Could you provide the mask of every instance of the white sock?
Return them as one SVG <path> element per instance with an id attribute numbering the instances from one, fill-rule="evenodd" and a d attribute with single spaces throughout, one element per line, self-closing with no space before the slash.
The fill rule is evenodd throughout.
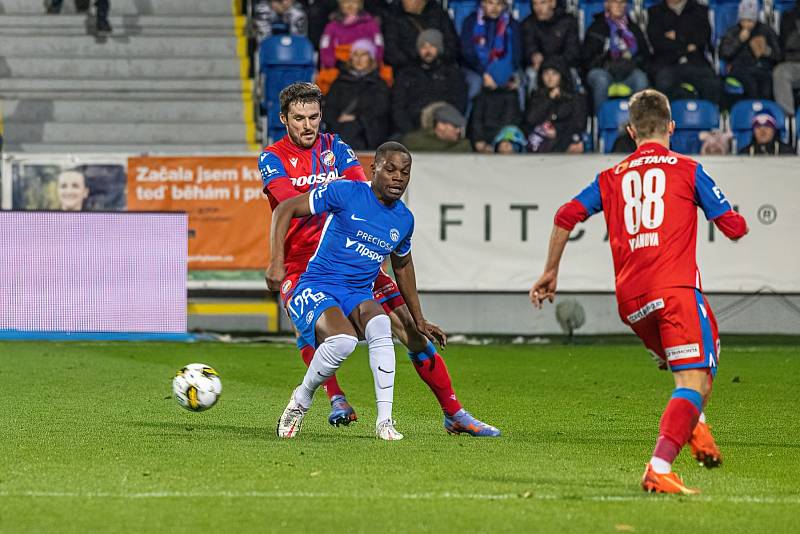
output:
<path id="1" fill-rule="evenodd" d="M 329 378 L 334 375 L 345 359 L 354 351 L 357 344 L 357 338 L 346 334 L 339 334 L 327 338 L 317 348 L 301 384 L 295 392 L 295 401 L 307 410 L 311 405 L 315 390 Z"/>
<path id="2" fill-rule="evenodd" d="M 664 460 L 660 458 L 653 456 L 650 461 L 650 465 L 654 468 L 652 469 L 658 474 L 667 474 L 671 472 L 671 464 Z"/>
<path id="3" fill-rule="evenodd" d="M 701 413 L 698 420 L 699 423 L 705 423 L 706 421 L 705 415 L 704 412 L 701 412 Z"/>
<path id="4" fill-rule="evenodd" d="M 377 419 L 376 424 L 392 418 L 392 409 L 395 374 L 395 353 L 391 330 L 391 322 L 388 316 L 381 314 L 371 319 L 367 324 L 365 330 L 365 336 L 368 343 L 370 365 L 373 373 L 377 406 Z"/>

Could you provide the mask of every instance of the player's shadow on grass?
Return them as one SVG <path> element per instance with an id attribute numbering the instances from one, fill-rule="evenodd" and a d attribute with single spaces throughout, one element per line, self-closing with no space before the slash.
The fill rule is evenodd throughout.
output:
<path id="1" fill-rule="evenodd" d="M 130 427 L 147 428 L 161 431 L 156 433 L 162 435 L 176 435 L 185 436 L 194 433 L 212 432 L 215 433 L 232 434 L 242 438 L 256 438 L 261 439 L 275 430 L 266 426 L 262 427 L 205 423 L 183 422 L 185 423 L 171 422 L 133 421 L 125 421 L 121 423 Z"/>
<path id="2" fill-rule="evenodd" d="M 178 422 L 130 421 L 121 421 L 121 424 L 133 427 L 154 429 L 149 435 L 173 436 L 184 437 L 194 434 L 210 433 L 231 435 L 238 438 L 253 439 L 277 438 L 274 425 L 256 426 L 246 426 L 225 424 Z M 339 434 L 335 433 L 335 429 L 318 431 L 309 429 L 303 432 L 302 436 L 312 438 L 314 442 L 340 442 L 344 439 L 353 440 L 365 440 L 376 441 L 375 434 L 367 434 L 343 433 Z"/>

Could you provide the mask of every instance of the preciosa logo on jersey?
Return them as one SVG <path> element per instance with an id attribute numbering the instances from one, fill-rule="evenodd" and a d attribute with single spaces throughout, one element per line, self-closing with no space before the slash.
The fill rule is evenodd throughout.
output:
<path id="1" fill-rule="evenodd" d="M 335 162 L 335 157 L 332 151 L 328 150 L 327 150 L 321 153 L 321 159 L 323 164 L 327 166 L 333 166 Z"/>
<path id="2" fill-rule="evenodd" d="M 331 172 L 298 177 L 291 177 L 290 179 L 293 186 L 298 187 L 302 187 L 308 185 L 327 183 L 340 178 L 338 172 L 334 171 L 329 171 Z"/>
<path id="3" fill-rule="evenodd" d="M 390 237 L 392 241 L 396 242 L 399 240 L 400 236 L 399 230 L 395 229 L 397 228 L 392 228 L 390 231 Z"/>

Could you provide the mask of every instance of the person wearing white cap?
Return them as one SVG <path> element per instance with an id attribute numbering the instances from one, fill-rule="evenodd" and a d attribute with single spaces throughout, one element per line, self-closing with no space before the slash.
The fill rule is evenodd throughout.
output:
<path id="1" fill-rule="evenodd" d="M 762 156 L 795 155 L 791 146 L 785 143 L 781 142 L 778 136 L 778 126 L 775 117 L 770 113 L 766 111 L 762 111 L 754 116 L 751 122 L 753 131 L 753 137 L 751 143 L 739 151 L 739 155 Z"/>
<path id="2" fill-rule="evenodd" d="M 727 68 L 728 75 L 740 83 L 744 98 L 755 99 L 772 99 L 772 69 L 782 56 L 777 34 L 767 25 L 758 21 L 759 6 L 757 0 L 741 0 L 738 9 L 738 22 L 727 30 L 721 41 L 719 48 L 719 58 L 728 63 Z"/>

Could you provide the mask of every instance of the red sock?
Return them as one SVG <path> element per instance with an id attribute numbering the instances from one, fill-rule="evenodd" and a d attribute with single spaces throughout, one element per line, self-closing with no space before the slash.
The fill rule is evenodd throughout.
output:
<path id="1" fill-rule="evenodd" d="M 343 391 L 340 387 L 338 383 L 335 375 L 324 382 L 322 386 L 330 400 L 337 395 L 344 395 Z M 310 365 L 315 353 L 315 349 L 309 345 L 305 345 L 300 351 L 302 359 L 307 367 Z"/>
<path id="2" fill-rule="evenodd" d="M 459 411 L 462 407 L 459 401 L 457 400 L 445 362 L 437 352 L 433 356 L 423 360 L 412 359 L 415 368 L 419 376 L 429 387 L 437 399 L 445 414 L 452 415 Z"/>
<path id="3" fill-rule="evenodd" d="M 672 397 L 669 402 L 660 421 L 659 437 L 653 455 L 671 464 L 675 459 L 683 446 L 687 443 L 700 416 L 700 412 L 694 403 L 684 398 Z"/>

